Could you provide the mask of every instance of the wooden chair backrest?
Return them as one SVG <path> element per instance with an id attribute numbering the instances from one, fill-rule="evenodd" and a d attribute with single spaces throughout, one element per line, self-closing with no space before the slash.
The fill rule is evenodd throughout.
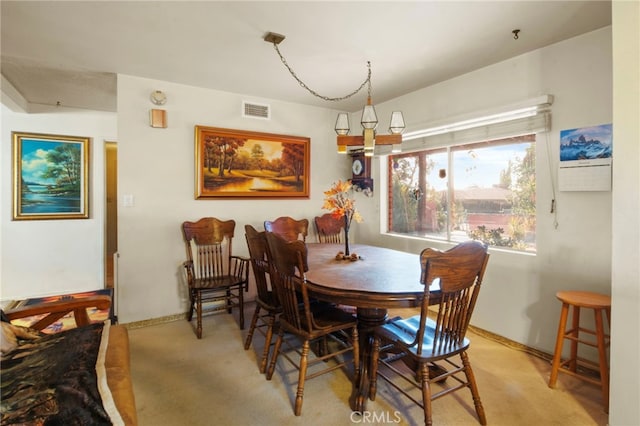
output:
<path id="1" fill-rule="evenodd" d="M 267 242 L 264 231 L 260 232 L 256 230 L 253 226 L 247 224 L 245 227 L 245 235 L 249 252 L 249 255 L 254 275 L 258 296 L 262 300 L 266 302 L 271 300 L 269 293 L 269 278 L 270 268 L 267 255 Z"/>
<path id="2" fill-rule="evenodd" d="M 331 213 L 327 213 L 320 216 L 315 216 L 314 221 L 319 243 L 344 243 L 344 227 L 345 225 L 344 216 L 338 218 Z"/>
<path id="3" fill-rule="evenodd" d="M 196 278 L 212 278 L 227 275 L 229 271 L 230 259 L 232 255 L 232 243 L 235 227 L 235 220 L 229 220 L 224 221 L 211 217 L 205 217 L 195 222 L 185 221 L 182 225 L 183 235 L 186 247 L 187 259 L 193 262 Z"/>
<path id="4" fill-rule="evenodd" d="M 309 298 L 305 281 L 304 274 L 308 271 L 307 256 L 307 249 L 305 243 L 299 240 L 288 241 L 273 232 L 266 232 L 269 260 L 272 268 L 271 273 L 272 284 L 283 309 L 282 316 L 289 324 L 299 330 L 312 334 L 315 328 L 310 308 Z M 300 310 L 301 303 L 305 309 Z"/>
<path id="5" fill-rule="evenodd" d="M 422 251 L 420 257 L 422 271 L 421 276 L 421 281 L 425 286 L 425 293 L 421 310 L 420 326 L 416 341 L 418 353 L 421 353 L 429 305 L 429 298 L 430 284 L 439 284 L 441 298 L 437 310 L 436 324 L 433 347 L 434 351 L 450 348 L 462 342 L 465 336 L 473 312 L 489 257 L 487 245 L 478 241 L 466 241 L 444 252 L 429 248 Z"/>
<path id="6" fill-rule="evenodd" d="M 297 220 L 287 216 L 277 218 L 273 221 L 265 221 L 264 226 L 266 231 L 275 233 L 282 237 L 288 241 L 292 241 L 300 239 L 305 242 L 308 234 L 309 222 L 307 219 L 303 219 Z"/>

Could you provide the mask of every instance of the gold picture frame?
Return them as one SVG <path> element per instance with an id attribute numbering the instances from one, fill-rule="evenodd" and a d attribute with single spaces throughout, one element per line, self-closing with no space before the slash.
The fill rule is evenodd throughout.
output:
<path id="1" fill-rule="evenodd" d="M 310 190 L 310 139 L 306 137 L 291 136 L 211 127 L 195 125 L 195 199 L 228 198 L 309 198 Z"/>
<path id="2" fill-rule="evenodd" d="M 13 220 L 89 219 L 88 187 L 90 144 L 90 137 L 85 137 L 19 132 L 13 131 L 12 136 L 12 150 L 13 164 L 12 183 L 13 197 L 12 202 Z"/>

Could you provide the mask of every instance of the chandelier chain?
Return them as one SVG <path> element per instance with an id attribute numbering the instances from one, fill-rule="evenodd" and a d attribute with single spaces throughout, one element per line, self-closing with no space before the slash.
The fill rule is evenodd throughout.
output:
<path id="1" fill-rule="evenodd" d="M 284 57 L 281 53 L 278 47 L 277 43 L 274 42 L 273 45 L 281 60 L 290 73 L 299 84 L 305 89 L 313 95 L 321 99 L 328 101 L 341 101 L 350 98 L 362 90 L 364 86 L 368 84 L 368 94 L 370 98 L 371 92 L 371 68 L 370 63 L 371 62 L 367 61 L 368 72 L 366 78 L 358 88 L 350 93 L 344 96 L 338 97 L 330 97 L 324 96 L 318 93 L 306 85 L 297 75 L 289 65 Z"/>

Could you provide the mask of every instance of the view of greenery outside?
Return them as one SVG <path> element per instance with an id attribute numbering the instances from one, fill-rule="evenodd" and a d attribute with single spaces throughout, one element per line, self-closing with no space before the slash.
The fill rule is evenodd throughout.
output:
<path id="1" fill-rule="evenodd" d="M 388 228 L 390 232 L 415 236 L 443 239 L 450 241 L 462 241 L 470 238 L 484 241 L 490 245 L 522 251 L 535 252 L 536 183 L 535 178 L 535 135 L 526 135 L 521 137 L 489 141 L 389 156 L 388 167 L 392 188 L 389 197 L 390 214 Z"/>

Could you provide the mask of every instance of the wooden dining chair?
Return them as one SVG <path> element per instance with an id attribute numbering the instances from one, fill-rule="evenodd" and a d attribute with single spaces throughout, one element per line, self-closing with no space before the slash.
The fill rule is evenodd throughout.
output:
<path id="1" fill-rule="evenodd" d="M 345 224 L 344 217 L 337 218 L 331 213 L 326 213 L 321 216 L 317 216 L 314 218 L 314 222 L 319 243 L 327 243 L 340 244 L 344 243 L 344 228 Z"/>
<path id="2" fill-rule="evenodd" d="M 287 216 L 283 216 L 271 221 L 264 221 L 264 227 L 266 231 L 275 233 L 282 237 L 288 241 L 292 241 L 300 239 L 305 242 L 308 234 L 309 222 L 307 219 L 302 219 L 298 220 Z"/>
<path id="3" fill-rule="evenodd" d="M 425 287 L 420 316 L 391 321 L 374 329 L 371 367 L 370 400 L 376 398 L 377 377 L 381 378 L 424 409 L 425 425 L 432 425 L 432 401 L 463 388 L 469 388 L 480 424 L 486 425 L 486 418 L 467 351 L 471 342 L 465 336 L 478 295 L 489 256 L 486 245 L 478 241 L 466 241 L 445 252 L 428 248 L 422 251 L 420 258 L 422 271 L 420 280 Z M 440 287 L 439 302 L 436 306 L 436 319 L 429 318 L 430 290 L 431 285 Z M 406 382 L 421 390 L 422 395 L 421 402 L 407 391 Z M 432 384 L 437 382 L 443 387 L 432 391 Z M 445 362 L 445 368 L 434 362 Z M 446 378 L 454 379 L 445 383 Z"/>
<path id="4" fill-rule="evenodd" d="M 206 217 L 194 222 L 186 221 L 181 225 L 187 253 L 187 259 L 184 263 L 189 290 L 190 306 L 187 320 L 191 321 L 195 310 L 197 318 L 196 334 L 199 340 L 202 336 L 202 326 L 203 304 L 209 305 L 206 310 L 211 312 L 226 310 L 231 314 L 234 307 L 238 307 L 240 329 L 244 329 L 244 299 L 243 292 L 248 285 L 249 259 L 233 255 L 232 244 L 235 227 L 235 220 L 229 220 L 224 221 L 212 217 Z"/>
<path id="5" fill-rule="evenodd" d="M 299 370 L 294 412 L 297 417 L 301 414 L 305 381 L 353 363 L 353 379 L 356 380 L 359 372 L 359 348 L 357 323 L 355 318 L 339 309 L 326 305 L 319 309 L 314 309 L 309 296 L 304 275 L 307 270 L 307 251 L 305 243 L 298 240 L 289 242 L 274 233 L 266 232 L 269 260 L 272 267 L 272 282 L 283 309 L 279 322 L 279 330 L 267 375 L 268 381 L 272 378 L 278 358 L 282 355 Z M 325 351 L 318 355 L 310 358 L 311 342 L 320 341 Z M 302 342 L 302 347 L 293 346 L 289 339 L 283 339 L 286 332 L 298 337 Z M 299 356 L 297 363 L 290 351 L 282 350 L 283 342 Z M 329 340 L 336 345 L 325 344 L 324 340 Z M 346 356 L 349 352 L 353 353 L 351 360 Z M 328 363 L 333 358 L 336 362 Z"/>
<path id="6" fill-rule="evenodd" d="M 264 231 L 260 232 L 256 230 L 253 226 L 247 224 L 245 227 L 245 235 L 247 242 L 257 293 L 255 300 L 256 305 L 244 346 L 246 351 L 250 348 L 254 333 L 256 330 L 264 336 L 264 346 L 259 368 L 260 373 L 265 373 L 274 329 L 278 315 L 282 312 L 282 308 L 278 300 L 269 283 L 270 269 L 267 256 L 267 243 Z M 260 311 L 264 311 L 263 315 Z"/>

